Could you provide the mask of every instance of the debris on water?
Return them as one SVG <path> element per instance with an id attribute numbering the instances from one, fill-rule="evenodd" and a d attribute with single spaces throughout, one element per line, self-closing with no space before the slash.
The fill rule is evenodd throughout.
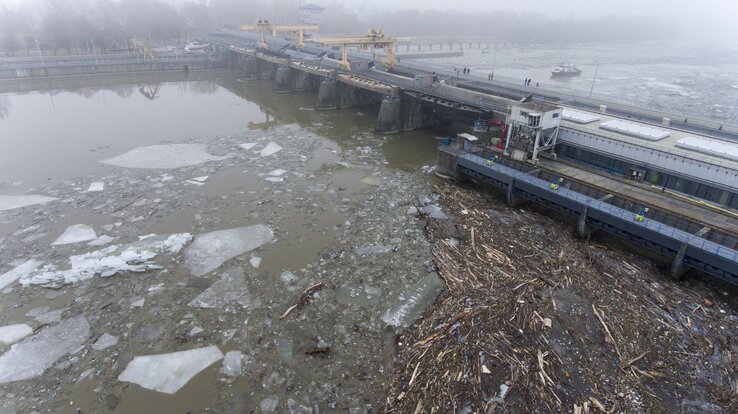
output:
<path id="1" fill-rule="evenodd" d="M 32 205 L 48 203 L 48 202 L 58 200 L 58 198 L 50 197 L 39 195 L 0 195 L 0 211 L 5 211 L 24 207 Z"/>
<path id="2" fill-rule="evenodd" d="M 29 335 L 33 332 L 33 329 L 29 326 L 25 324 L 17 324 L 13 325 L 4 326 L 0 327 L 0 348 L 11 345 Z"/>
<path id="3" fill-rule="evenodd" d="M 281 146 L 273 142 L 270 142 L 269 144 L 260 151 L 260 156 L 263 157 L 270 156 L 275 154 L 283 149 Z"/>
<path id="4" fill-rule="evenodd" d="M 185 251 L 185 263 L 194 276 L 201 276 L 214 270 L 227 261 L 234 257 L 255 249 L 274 239 L 274 234 L 268 226 L 262 225 L 253 225 L 197 235 L 192 243 Z"/>
<path id="5" fill-rule="evenodd" d="M 21 278 L 25 277 L 39 267 L 43 262 L 35 259 L 29 259 L 11 270 L 1 275 L 0 276 L 0 289 L 3 289 L 8 286 L 15 282 Z"/>
<path id="6" fill-rule="evenodd" d="M 444 284 L 436 272 L 432 272 L 409 287 L 398 295 L 394 303 L 390 309 L 386 311 L 382 319 L 386 324 L 398 327 L 406 327 L 413 323 L 431 303 L 435 300 L 438 295 L 444 288 Z"/>
<path id="7" fill-rule="evenodd" d="M 107 333 L 103 333 L 98 339 L 92 346 L 93 349 L 100 351 L 106 349 L 115 345 L 118 343 L 118 337 L 111 335 Z"/>
<path id="8" fill-rule="evenodd" d="M 74 283 L 92 278 L 96 275 L 103 277 L 109 277 L 122 272 L 143 272 L 153 269 L 161 269 L 162 267 L 151 260 L 162 254 L 176 254 L 193 238 L 189 233 L 180 233 L 167 236 L 158 236 L 154 235 L 142 236 L 139 241 L 124 245 L 113 245 L 103 249 L 79 255 L 69 257 L 69 270 L 57 270 L 56 265 L 47 265 L 37 271 L 27 274 L 19 280 L 24 286 L 33 285 L 40 285 L 51 287 Z"/>
<path id="9" fill-rule="evenodd" d="M 99 192 L 104 190 L 105 183 L 103 182 L 92 182 L 86 191 L 89 192 Z"/>
<path id="10" fill-rule="evenodd" d="M 225 354 L 221 371 L 224 375 L 232 377 L 240 376 L 242 373 L 242 353 L 239 351 L 230 351 Z"/>
<path id="11" fill-rule="evenodd" d="M 0 356 L 0 384 L 10 382 L 26 380 L 40 375 L 63 356 L 75 350 L 87 340 L 90 335 L 90 327 L 88 321 L 82 316 L 77 316 L 41 330 L 37 335 L 25 339 Z"/>
<path id="12" fill-rule="evenodd" d="M 136 356 L 119 376 L 119 381 L 135 383 L 146 389 L 169 394 L 174 394 L 196 375 L 214 363 L 224 358 L 223 354 L 217 346 L 210 346 L 199 348 L 164 354 L 141 356 Z"/>
<path id="13" fill-rule="evenodd" d="M 92 227 L 84 224 L 76 224 L 68 227 L 52 244 L 53 246 L 70 244 L 93 240 L 97 238 L 96 233 Z"/>
<path id="14" fill-rule="evenodd" d="M 214 283 L 188 304 L 189 306 L 199 308 L 223 308 L 230 304 L 237 304 L 244 308 L 248 307 L 251 303 L 251 298 L 246 285 L 244 271 L 239 267 L 232 267 L 223 272 L 222 276 Z"/>
<path id="15" fill-rule="evenodd" d="M 313 285 L 305 289 L 301 292 L 299 296 L 296 304 L 288 308 L 280 317 L 280 319 L 284 319 L 287 316 L 293 311 L 298 311 L 312 300 L 313 296 L 324 287 L 324 283 L 321 282 Z"/>
<path id="16" fill-rule="evenodd" d="M 216 156 L 211 154 L 207 151 L 207 145 L 201 144 L 164 144 L 139 147 L 118 156 L 100 161 L 103 163 L 120 167 L 131 168 L 171 169 L 200 164 L 206 162 L 226 159 L 227 157 Z"/>

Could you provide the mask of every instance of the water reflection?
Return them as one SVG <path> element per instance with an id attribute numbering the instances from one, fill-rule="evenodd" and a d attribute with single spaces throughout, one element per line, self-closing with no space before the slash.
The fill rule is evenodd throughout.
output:
<path id="1" fill-rule="evenodd" d="M 11 104 L 8 98 L 4 96 L 0 96 L 0 120 L 1 120 L 9 116 L 10 112 Z"/>

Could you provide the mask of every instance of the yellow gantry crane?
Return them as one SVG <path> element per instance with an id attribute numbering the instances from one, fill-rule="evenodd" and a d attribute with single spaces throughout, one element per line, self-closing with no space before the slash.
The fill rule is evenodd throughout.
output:
<path id="1" fill-rule="evenodd" d="M 396 45 L 398 41 L 405 40 L 398 38 L 392 38 L 385 35 L 383 30 L 370 29 L 366 36 L 348 37 L 335 37 L 314 39 L 310 41 L 325 45 L 341 45 L 341 50 L 342 54 L 341 61 L 341 67 L 346 70 L 350 70 L 350 64 L 347 58 L 347 51 L 348 47 L 357 46 L 364 51 L 370 46 L 379 49 L 386 48 L 386 55 L 382 61 L 385 66 L 393 67 L 397 64 L 394 51 Z"/>
<path id="2" fill-rule="evenodd" d="M 154 59 L 154 57 L 149 46 L 145 43 L 141 41 L 134 39 L 130 39 L 129 43 L 134 50 L 134 51 L 142 53 L 143 57 L 146 58 Z"/>
<path id="3" fill-rule="evenodd" d="M 302 49 L 304 46 L 305 31 L 313 31 L 317 32 L 320 26 L 313 24 L 285 25 L 272 24 L 268 19 L 257 19 L 254 24 L 244 24 L 240 26 L 240 31 L 259 31 L 260 37 L 259 47 L 264 48 L 268 47 L 265 41 L 265 34 L 269 32 L 272 36 L 276 36 L 280 32 L 285 32 L 297 34 L 296 44 L 298 49 Z"/>

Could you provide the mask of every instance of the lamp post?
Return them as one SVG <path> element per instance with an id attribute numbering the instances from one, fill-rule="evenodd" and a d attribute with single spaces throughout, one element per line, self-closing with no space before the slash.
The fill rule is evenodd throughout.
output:
<path id="1" fill-rule="evenodd" d="M 34 39 L 37 46 L 37 48 L 39 52 L 41 61 L 43 66 L 45 66 L 45 64 L 42 53 L 39 43 L 37 39 Z"/>
<path id="2" fill-rule="evenodd" d="M 591 99 L 593 91 L 599 67 L 599 61 L 595 59 L 596 69 L 592 83 L 589 96 Z"/>

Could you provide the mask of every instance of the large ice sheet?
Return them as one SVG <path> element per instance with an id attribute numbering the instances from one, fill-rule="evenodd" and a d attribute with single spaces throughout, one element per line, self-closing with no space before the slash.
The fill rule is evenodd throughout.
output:
<path id="1" fill-rule="evenodd" d="M 267 225 L 254 225 L 206 233 L 196 236 L 193 242 L 185 251 L 185 264 L 195 276 L 201 276 L 217 268 L 229 259 L 257 248 L 264 244 L 273 240 L 274 236 L 272 231 Z"/>
<path id="2" fill-rule="evenodd" d="M 383 321 L 389 325 L 401 327 L 406 327 L 412 324 L 414 320 L 420 316 L 427 306 L 431 304 L 443 289 L 444 285 L 442 281 L 436 273 L 430 273 L 424 278 L 415 283 L 406 290 L 400 293 L 392 307 L 383 315 Z"/>
<path id="3" fill-rule="evenodd" d="M 272 155 L 282 150 L 281 146 L 273 142 L 270 142 L 269 144 L 260 151 L 260 156 L 264 157 Z"/>
<path id="4" fill-rule="evenodd" d="M 77 317 L 63 321 L 56 325 L 45 328 L 38 334 L 33 337 L 27 338 L 13 347 L 0 357 L 0 384 L 9 382 L 26 380 L 40 375 L 60 358 L 81 346 L 91 336 L 89 322 L 82 315 Z"/>
<path id="5" fill-rule="evenodd" d="M 92 227 L 84 224 L 76 224 L 68 227 L 52 244 L 53 246 L 70 244 L 93 240 L 97 238 L 97 235 Z"/>
<path id="6" fill-rule="evenodd" d="M 17 324 L 13 325 L 4 326 L 0 327 L 0 348 L 10 345 L 16 342 L 32 333 L 33 329 L 29 326 L 25 324 Z"/>
<path id="7" fill-rule="evenodd" d="M 106 248 L 79 255 L 69 256 L 69 269 L 58 270 L 55 265 L 48 265 L 37 271 L 23 276 L 20 281 L 24 286 L 33 285 L 43 285 L 49 287 L 54 287 L 89 279 L 97 275 L 104 277 L 109 277 L 121 272 L 144 272 L 149 270 L 163 268 L 151 260 L 165 253 L 172 254 L 177 253 L 188 243 L 192 240 L 192 235 L 188 233 L 180 233 L 178 234 L 157 236 L 153 235 L 141 237 L 139 241 L 125 245 L 112 245 Z"/>
<path id="8" fill-rule="evenodd" d="M 38 195 L 0 195 L 0 211 L 5 211 L 32 205 L 45 203 L 56 200 L 58 199 L 56 198 Z"/>
<path id="9" fill-rule="evenodd" d="M 103 163 L 111 165 L 129 168 L 137 168 L 170 169 L 194 165 L 206 162 L 220 160 L 227 158 L 210 154 L 207 150 L 207 146 L 203 144 L 168 144 L 164 145 L 155 145 L 136 148 L 118 156 L 100 161 Z"/>
<path id="10" fill-rule="evenodd" d="M 165 354 L 135 357 L 118 377 L 120 381 L 135 383 L 147 389 L 169 394 L 173 394 L 183 387 L 187 382 L 204 369 L 223 358 L 223 354 L 217 346 L 211 346 L 200 348 Z"/>
<path id="11" fill-rule="evenodd" d="M 189 303 L 189 306 L 200 308 L 222 308 L 230 304 L 237 304 L 243 307 L 248 307 L 251 303 L 251 297 L 246 286 L 244 273 L 242 269 L 237 267 L 233 267 L 225 271 L 219 280 L 214 283 L 197 297 Z"/>
<path id="12" fill-rule="evenodd" d="M 36 268 L 42 264 L 42 262 L 38 260 L 34 259 L 30 259 L 19 265 L 7 272 L 0 276 L 0 290 L 1 290 L 23 277 L 27 276 L 29 273 L 33 272 Z"/>

